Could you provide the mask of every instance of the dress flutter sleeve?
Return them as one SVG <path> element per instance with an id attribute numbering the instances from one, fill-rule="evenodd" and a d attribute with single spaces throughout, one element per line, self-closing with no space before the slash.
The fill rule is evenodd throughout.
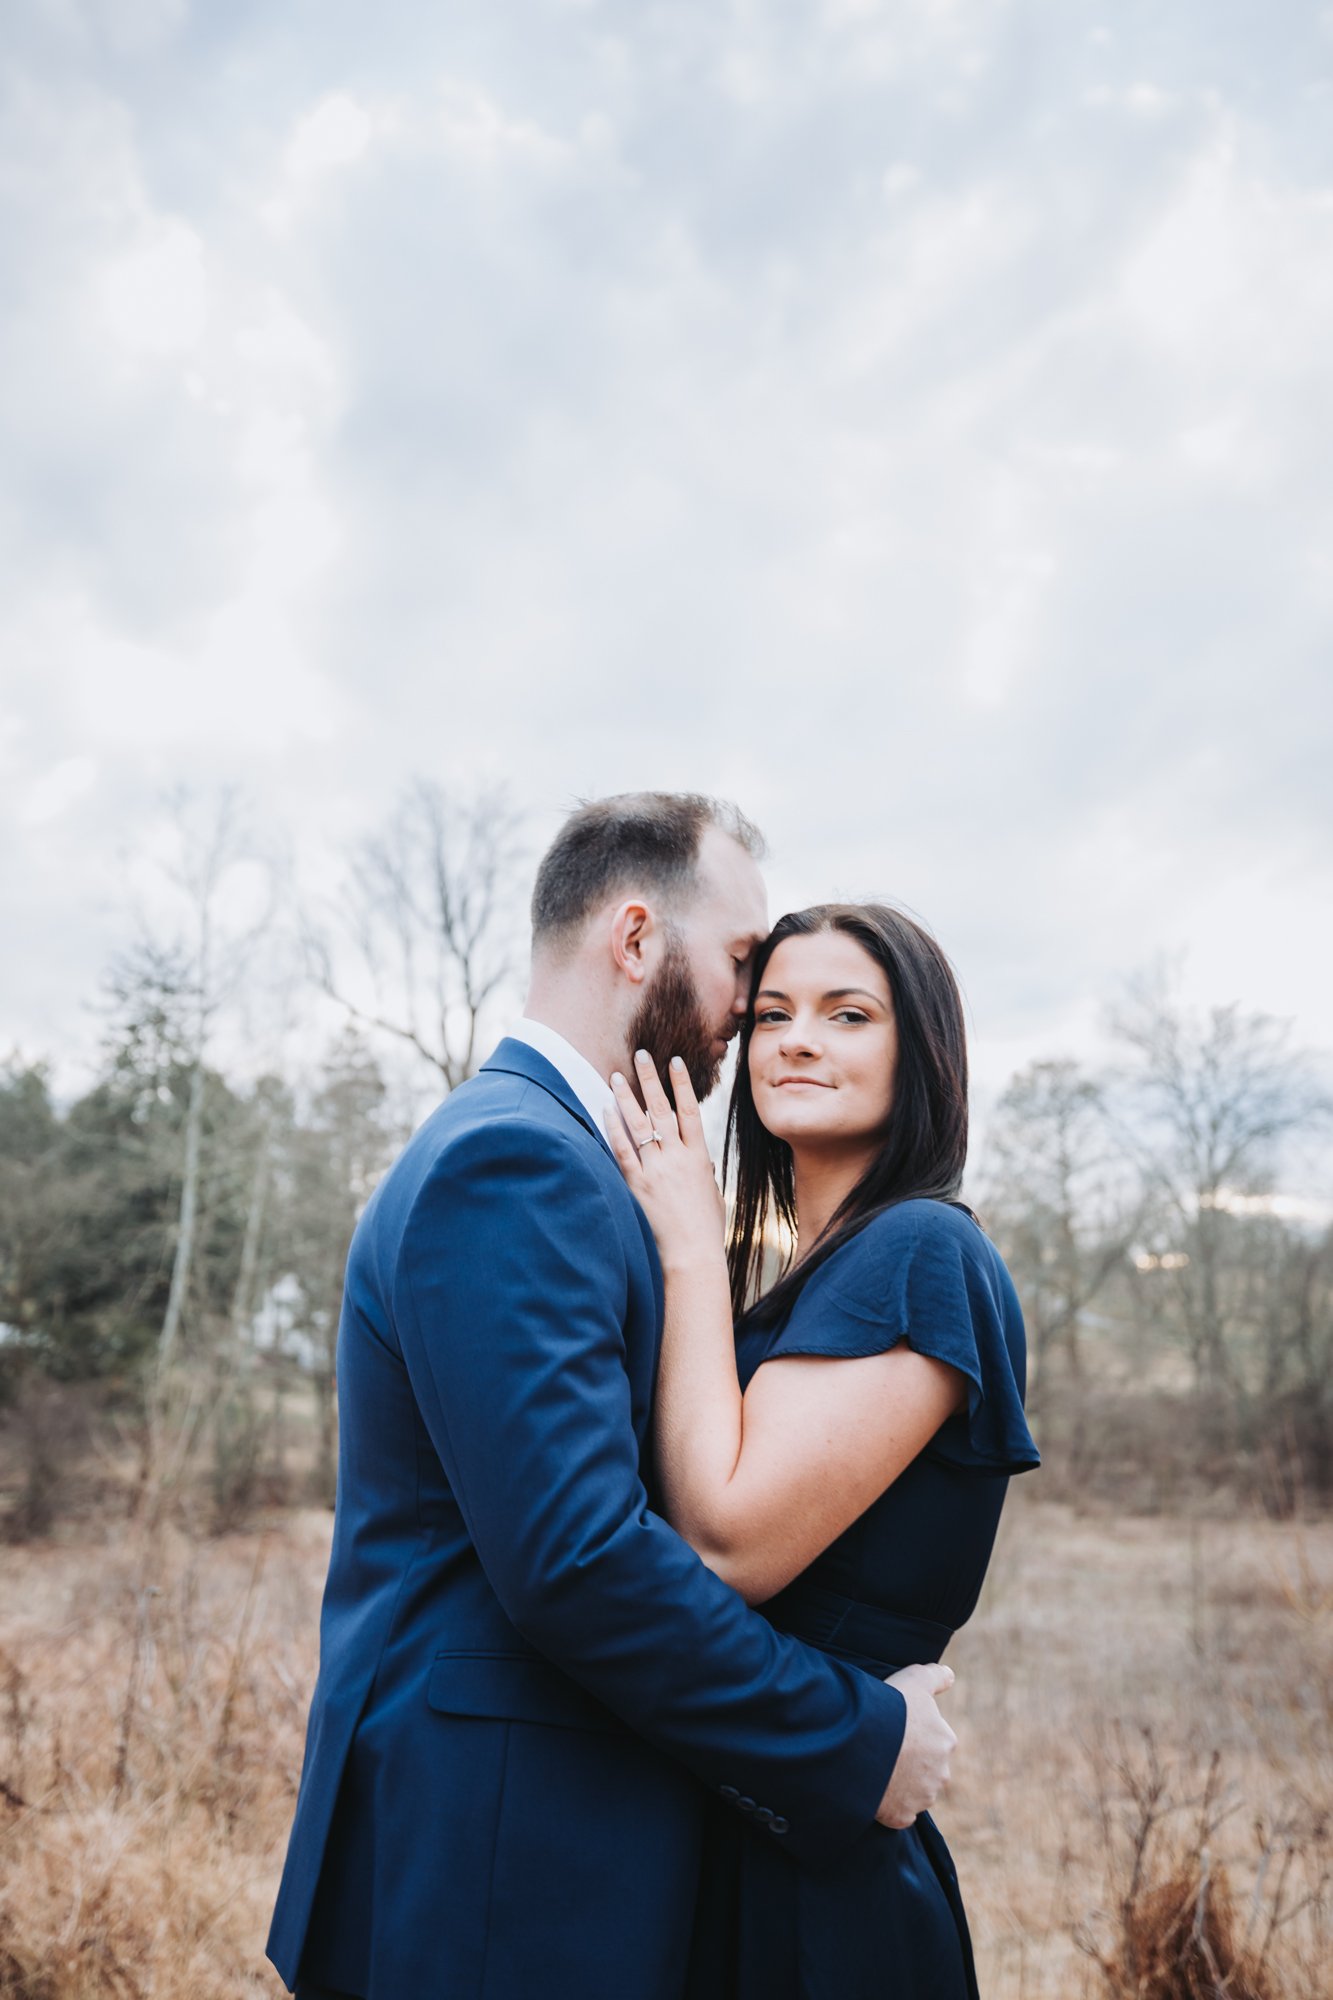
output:
<path id="1" fill-rule="evenodd" d="M 967 1406 L 948 1419 L 927 1449 L 929 1454 L 965 1470 L 1016 1473 L 1036 1467 L 1041 1462 L 1024 1414 L 1026 1350 L 1021 1308 L 1004 1263 L 977 1223 L 964 1211 L 939 1202 L 916 1199 L 882 1212 L 812 1275 L 770 1353 L 770 1358 L 801 1355 L 854 1358 L 886 1351 L 905 1339 L 915 1350 L 955 1367 L 968 1380 Z"/>

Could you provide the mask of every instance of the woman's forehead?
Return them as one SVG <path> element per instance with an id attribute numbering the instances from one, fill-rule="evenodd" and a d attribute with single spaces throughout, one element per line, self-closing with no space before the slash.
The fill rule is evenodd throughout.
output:
<path id="1" fill-rule="evenodd" d="M 843 986 L 856 987 L 889 998 L 889 984 L 881 965 L 859 941 L 842 931 L 823 931 L 794 935 L 782 940 L 769 958 L 763 976 L 763 987 L 797 984 L 803 989 L 813 988 L 824 991 Z"/>

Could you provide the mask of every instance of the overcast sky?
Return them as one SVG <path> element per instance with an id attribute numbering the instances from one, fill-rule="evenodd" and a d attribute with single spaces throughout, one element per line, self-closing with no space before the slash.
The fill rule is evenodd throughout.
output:
<path id="1" fill-rule="evenodd" d="M 1333 9 L 1285 0 L 825 0 L 484 0 L 428 9 L 396 0 L 17 0 L 0 49 L 0 855 L 5 947 L 0 1043 L 58 1055 L 88 1041 L 87 1002 L 126 923 L 126 868 L 155 840 L 165 790 L 235 781 L 315 875 L 420 772 L 453 784 L 507 778 L 542 838 L 572 797 L 651 784 L 733 793 L 770 833 L 774 910 L 837 892 L 901 898 L 931 922 L 961 968 L 986 1084 L 1034 1054 L 1089 1051 L 1118 979 L 1158 954 L 1183 955 L 1188 992 L 1291 1014 L 1304 1042 L 1333 1045 Z"/>

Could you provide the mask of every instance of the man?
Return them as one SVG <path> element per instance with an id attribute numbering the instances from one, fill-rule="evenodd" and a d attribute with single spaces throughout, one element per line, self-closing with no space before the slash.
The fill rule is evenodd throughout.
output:
<path id="1" fill-rule="evenodd" d="M 684 1056 L 701 1095 L 711 1087 L 746 1004 L 749 955 L 768 927 L 755 830 L 733 809 L 692 795 L 638 794 L 597 802 L 573 814 L 541 863 L 533 901 L 533 973 L 526 1017 L 474 1079 L 452 1094 L 415 1136 L 367 1206 L 349 1255 L 338 1355 L 340 1454 L 337 1509 L 304 1771 L 268 1952 L 299 2000 L 531 2000 L 679 2000 L 688 1950 L 704 1784 L 797 1857 L 817 1865 L 872 1824 L 907 1825 L 941 1789 L 953 1738 L 930 1697 L 953 1678 L 945 1667 L 913 1667 L 884 1685 L 777 1632 L 707 1568 L 651 1508 L 650 1420 L 663 1294 L 652 1237 L 602 1137 L 613 1068 L 632 1074 L 631 1051 Z"/>

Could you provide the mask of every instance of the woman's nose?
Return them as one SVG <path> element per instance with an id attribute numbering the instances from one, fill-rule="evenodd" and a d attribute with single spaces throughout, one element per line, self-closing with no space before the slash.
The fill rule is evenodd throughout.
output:
<path id="1" fill-rule="evenodd" d="M 819 1055 L 819 1046 L 817 1040 L 810 1030 L 796 1020 L 787 1025 L 780 1040 L 780 1049 L 784 1056 L 798 1057 L 802 1056 L 811 1057 Z"/>

